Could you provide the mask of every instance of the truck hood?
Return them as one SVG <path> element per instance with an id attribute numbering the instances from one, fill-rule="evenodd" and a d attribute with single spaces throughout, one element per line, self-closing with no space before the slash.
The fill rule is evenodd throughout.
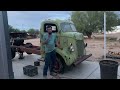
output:
<path id="1" fill-rule="evenodd" d="M 76 32 L 65 32 L 61 34 L 61 36 L 73 38 L 79 40 L 83 40 L 84 38 L 82 33 Z"/>

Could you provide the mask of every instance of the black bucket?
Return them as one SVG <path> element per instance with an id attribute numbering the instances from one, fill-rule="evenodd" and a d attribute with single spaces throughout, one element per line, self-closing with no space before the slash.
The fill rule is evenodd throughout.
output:
<path id="1" fill-rule="evenodd" d="M 40 66 L 40 61 L 35 61 L 34 64 L 34 66 Z"/>
<path id="2" fill-rule="evenodd" d="M 118 62 L 109 60 L 103 60 L 99 62 L 100 66 L 100 69 L 101 79 L 117 79 L 118 66 Z"/>

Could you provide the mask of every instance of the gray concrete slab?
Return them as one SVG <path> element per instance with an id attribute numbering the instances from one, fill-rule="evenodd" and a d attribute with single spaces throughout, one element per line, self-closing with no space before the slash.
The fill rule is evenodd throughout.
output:
<path id="1" fill-rule="evenodd" d="M 38 66 L 38 75 L 34 76 L 35 77 L 30 77 L 23 74 L 23 67 L 27 65 L 17 62 L 13 62 L 13 69 L 15 77 L 15 79 L 42 79 L 43 77 L 42 76 L 43 64 L 42 66 Z M 29 65 L 29 64 L 28 63 L 28 65 Z"/>
<path id="2" fill-rule="evenodd" d="M 13 69 L 15 77 L 15 79 L 43 79 L 42 74 L 44 64 L 45 63 L 41 62 L 39 67 L 38 65 L 38 75 L 34 76 L 35 77 L 30 77 L 23 74 L 23 67 L 29 65 L 34 65 L 34 61 L 38 61 L 36 60 L 40 58 L 40 55 L 36 55 L 32 54 L 33 55 L 27 55 L 25 52 L 24 54 L 25 58 L 21 60 L 19 59 L 18 58 L 18 53 L 16 56 L 13 60 Z M 49 78 L 52 78 L 50 77 L 52 76 L 48 75 Z"/>
<path id="3" fill-rule="evenodd" d="M 99 67 L 86 79 L 101 79 L 100 76 L 100 67 Z M 117 79 L 120 79 L 120 67 L 118 67 L 118 72 Z"/>
<path id="4" fill-rule="evenodd" d="M 64 74 L 67 76 L 70 76 L 76 79 L 87 79 L 87 77 L 93 73 L 96 69 L 98 67 L 98 63 L 97 62 L 93 62 L 85 61 L 83 62 L 77 66 L 71 69 L 71 70 Z"/>
<path id="5" fill-rule="evenodd" d="M 39 58 L 41 57 L 38 55 L 29 55 L 25 54 L 24 53 L 25 57 L 23 60 L 19 60 L 17 55 L 16 57 L 15 57 L 13 61 L 13 69 L 15 76 L 16 79 L 42 79 L 42 73 L 44 64 L 45 63 L 41 62 L 41 66 L 39 67 L 38 68 L 38 72 L 39 72 L 38 76 L 30 77 L 24 75 L 23 72 L 23 67 L 27 65 L 34 65 L 34 61 L 35 61 Z M 96 70 L 97 66 L 98 68 L 98 63 L 94 62 L 85 61 L 83 62 L 77 66 L 72 68 L 68 71 L 62 75 L 58 75 L 62 78 L 77 79 L 85 79 L 91 74 L 92 74 L 93 71 Z"/>
<path id="6" fill-rule="evenodd" d="M 92 74 L 87 77 L 87 79 L 100 79 L 100 67 L 97 67 Z"/>
<path id="7" fill-rule="evenodd" d="M 58 76 L 62 79 L 100 79 L 100 69 L 99 64 L 100 63 L 96 62 L 85 61 L 83 62 L 77 66 L 69 69 L 66 73 L 62 74 L 61 74 Z M 44 62 L 41 62 L 39 67 L 38 65 L 38 75 L 34 76 L 35 77 L 30 77 L 23 74 L 23 67 L 27 65 L 34 65 L 34 61 L 35 61 L 39 58 L 41 57 L 38 55 L 33 55 L 35 54 L 29 55 L 25 54 L 24 53 L 25 57 L 23 60 L 19 60 L 17 55 L 16 57 L 15 57 L 13 61 L 13 69 L 15 77 L 15 79 L 43 79 L 42 72 L 43 72 Z M 120 66 L 118 69 L 118 79 L 120 79 Z M 52 78 L 49 74 L 48 72 L 48 78 Z"/>
<path id="8" fill-rule="evenodd" d="M 40 55 L 34 55 L 36 54 L 29 55 L 25 53 L 24 54 L 24 59 L 18 59 L 18 53 L 16 56 L 13 60 L 15 62 L 16 62 L 26 65 L 32 64 L 33 66 L 34 62 L 35 61 L 39 58 L 40 58 Z"/>

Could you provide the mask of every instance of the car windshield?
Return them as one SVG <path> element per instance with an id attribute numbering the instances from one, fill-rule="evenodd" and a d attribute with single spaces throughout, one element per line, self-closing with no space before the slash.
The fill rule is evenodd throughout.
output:
<path id="1" fill-rule="evenodd" d="M 64 32 L 76 32 L 77 31 L 74 25 L 69 23 L 62 23 L 61 25 L 63 33 Z"/>

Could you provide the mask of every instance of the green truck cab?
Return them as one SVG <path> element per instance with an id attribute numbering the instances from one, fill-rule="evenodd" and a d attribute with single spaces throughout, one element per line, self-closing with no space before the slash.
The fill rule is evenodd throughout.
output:
<path id="1" fill-rule="evenodd" d="M 40 34 L 40 42 L 42 38 L 44 33 L 47 33 L 46 28 L 47 25 L 51 25 L 52 27 L 53 33 L 56 33 L 57 35 L 60 46 L 63 48 L 62 50 L 57 47 L 56 46 L 57 60 L 56 58 L 57 62 L 56 65 L 57 71 L 61 72 L 65 72 L 64 71 L 67 65 L 68 66 L 74 65 L 74 66 L 80 63 L 90 57 L 93 54 L 86 55 L 86 50 L 87 44 L 84 43 L 84 37 L 82 33 L 77 32 L 76 27 L 75 29 L 74 23 L 70 21 L 58 20 L 46 20 L 41 23 Z M 44 46 L 42 45 L 41 44 L 41 49 L 44 50 Z M 42 56 L 44 59 L 44 54 Z"/>

